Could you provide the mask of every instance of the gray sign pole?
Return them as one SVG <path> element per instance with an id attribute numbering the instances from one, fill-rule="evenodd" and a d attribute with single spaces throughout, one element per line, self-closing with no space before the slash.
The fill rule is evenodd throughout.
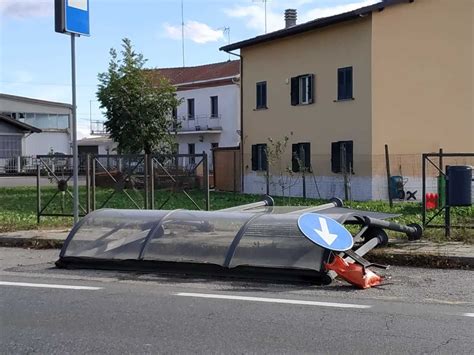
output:
<path id="1" fill-rule="evenodd" d="M 72 80 L 72 139 L 73 161 L 73 207 L 74 223 L 77 223 L 79 219 L 79 197 L 78 174 L 78 157 L 77 134 L 77 129 L 76 90 L 76 80 L 75 45 L 75 34 L 71 32 L 71 58 Z"/>

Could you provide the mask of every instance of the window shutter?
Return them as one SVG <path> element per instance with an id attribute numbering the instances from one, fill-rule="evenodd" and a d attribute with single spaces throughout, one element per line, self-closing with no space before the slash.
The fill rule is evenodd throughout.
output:
<path id="1" fill-rule="evenodd" d="M 304 154 L 304 167 L 309 170 L 311 167 L 311 154 L 310 143 L 302 143 Z"/>
<path id="2" fill-rule="evenodd" d="M 331 171 L 334 173 L 339 173 L 341 172 L 340 155 L 340 142 L 335 142 L 331 143 Z"/>
<path id="3" fill-rule="evenodd" d="M 254 107 L 259 108 L 260 104 L 260 87 L 258 83 L 256 85 L 256 106 Z"/>
<path id="4" fill-rule="evenodd" d="M 260 82 L 256 84 L 256 108 L 258 109 L 263 107 L 264 106 L 263 101 L 263 83 Z"/>
<path id="5" fill-rule="evenodd" d="M 263 108 L 267 108 L 267 86 L 266 82 L 262 84 L 262 88 L 261 92 L 262 98 L 262 104 Z"/>
<path id="6" fill-rule="evenodd" d="M 344 82 L 345 82 L 344 75 L 344 70 L 342 69 L 338 69 L 338 100 L 340 100 L 344 98 L 345 97 Z"/>
<path id="7" fill-rule="evenodd" d="M 309 99 L 309 103 L 313 103 L 314 101 L 315 83 L 314 77 L 315 78 L 314 74 L 310 74 L 309 77 L 309 89 L 308 87 L 309 92 L 308 95 Z"/>
<path id="8" fill-rule="evenodd" d="M 258 146 L 256 145 L 252 145 L 251 161 L 252 165 L 252 169 L 253 171 L 257 171 L 258 169 Z"/>
<path id="9" fill-rule="evenodd" d="M 353 72 L 352 67 L 350 67 L 346 69 L 345 81 L 346 83 L 346 98 L 348 99 L 352 99 L 353 97 Z"/>
<path id="10" fill-rule="evenodd" d="M 349 172 L 353 173 L 353 141 L 345 141 L 346 153 L 346 160 L 347 166 L 346 170 Z"/>
<path id="11" fill-rule="evenodd" d="M 262 163 L 262 170 L 267 171 L 268 167 L 267 150 L 267 146 L 266 144 L 262 144 L 263 151 L 262 158 L 263 158 Z"/>
<path id="12" fill-rule="evenodd" d="M 298 105 L 299 101 L 299 77 L 295 77 L 291 78 L 291 105 L 296 106 L 294 105 Z"/>
<path id="13" fill-rule="evenodd" d="M 299 152 L 299 144 L 292 144 L 292 171 L 295 172 L 299 172 L 298 156 Z"/>

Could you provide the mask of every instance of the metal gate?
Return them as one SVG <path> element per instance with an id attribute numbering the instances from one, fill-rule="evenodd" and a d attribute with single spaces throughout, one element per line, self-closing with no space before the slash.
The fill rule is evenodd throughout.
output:
<path id="1" fill-rule="evenodd" d="M 36 165 L 37 209 L 37 223 L 40 223 L 41 217 L 49 216 L 54 217 L 73 217 L 73 195 L 70 189 L 72 186 L 71 181 L 73 174 L 72 165 L 72 155 L 37 155 Z M 88 211 L 86 197 L 82 192 L 79 197 L 79 215 L 84 216 Z M 46 179 L 49 180 L 49 184 L 55 187 L 54 191 L 42 189 L 42 186 Z M 80 171 L 84 171 L 85 156 L 80 156 L 79 161 Z"/>
<path id="2" fill-rule="evenodd" d="M 146 183 L 147 179 L 146 172 L 146 155 L 91 155 L 90 153 L 87 157 L 87 179 L 88 205 L 88 211 L 105 208 L 147 209 L 146 196 Z"/>
<path id="3" fill-rule="evenodd" d="M 204 152 L 201 154 L 175 154 L 154 156 L 150 157 L 150 189 L 150 209 L 161 209 L 166 206 L 172 208 L 181 208 L 205 210 L 210 210 L 209 185 L 209 174 L 208 155 Z M 190 202 L 191 206 L 181 206 L 171 205 L 173 198 L 179 194 L 183 194 Z M 199 191 L 200 193 L 192 195 L 191 190 L 195 192 Z"/>
<path id="4" fill-rule="evenodd" d="M 94 210 L 105 208 L 132 209 L 151 209 L 168 207 L 210 210 L 209 189 L 209 177 L 208 156 L 204 151 L 202 154 L 136 155 L 81 155 L 79 172 L 81 176 L 79 215 L 83 216 Z M 38 224 L 42 216 L 73 217 L 72 172 L 72 155 L 65 155 L 57 156 L 46 155 L 38 156 L 37 171 L 37 218 Z M 46 176 L 56 188 L 54 194 L 41 188 L 41 182 Z M 184 203 L 182 199 L 173 202 L 173 198 L 183 194 L 190 205 Z M 46 204 L 42 203 L 46 196 Z M 186 206 L 176 206 L 180 204 Z"/>

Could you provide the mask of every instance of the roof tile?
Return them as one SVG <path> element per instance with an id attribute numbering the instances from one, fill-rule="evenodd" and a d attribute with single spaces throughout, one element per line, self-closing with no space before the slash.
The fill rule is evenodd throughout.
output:
<path id="1" fill-rule="evenodd" d="M 229 61 L 204 65 L 191 67 L 161 68 L 146 70 L 152 74 L 152 80 L 157 80 L 159 75 L 169 79 L 172 85 L 176 85 L 193 82 L 224 78 L 239 75 L 240 69 L 240 60 L 235 60 L 233 61 Z"/>

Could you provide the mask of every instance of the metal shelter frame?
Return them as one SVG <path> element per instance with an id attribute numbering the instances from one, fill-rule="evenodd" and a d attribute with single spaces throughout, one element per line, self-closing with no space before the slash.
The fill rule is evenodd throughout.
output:
<path id="1" fill-rule="evenodd" d="M 75 225 L 66 239 L 56 265 L 61 268 L 75 267 L 154 271 L 164 272 L 245 278 L 259 277 L 316 282 L 329 284 L 338 273 L 326 269 L 324 265 L 336 257 L 343 258 L 348 263 L 356 263 L 362 266 L 363 276 L 367 267 L 387 268 L 386 266 L 368 262 L 363 256 L 378 245 L 387 245 L 388 237 L 384 229 L 406 233 L 410 241 L 421 238 L 422 228 L 418 225 L 404 225 L 384 220 L 398 215 L 349 209 L 344 208 L 341 200 L 333 199 L 327 204 L 308 207 L 276 207 L 271 197 L 267 196 L 261 201 L 216 211 L 164 210 L 144 211 L 104 209 L 88 215 Z M 360 244 L 356 250 L 349 249 L 338 253 L 304 237 L 304 231 L 297 225 L 301 215 L 316 212 L 333 219 L 342 224 L 357 225 L 361 228 L 352 238 Z"/>

